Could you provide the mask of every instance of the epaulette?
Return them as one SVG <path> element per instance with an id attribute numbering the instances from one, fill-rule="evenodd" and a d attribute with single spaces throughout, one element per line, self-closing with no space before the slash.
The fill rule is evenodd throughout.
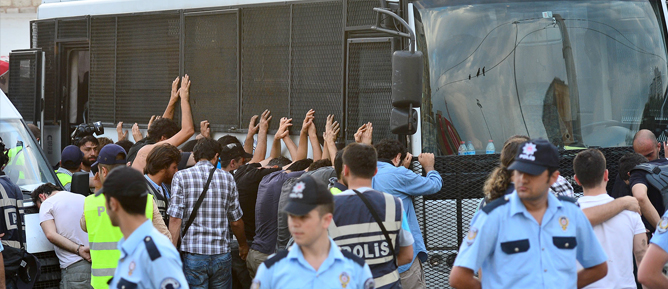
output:
<path id="1" fill-rule="evenodd" d="M 267 268 L 268 269 L 276 263 L 284 258 L 288 256 L 289 251 L 285 250 L 281 250 L 283 251 L 280 251 L 273 256 L 264 261 L 264 263 Z"/>
<path id="2" fill-rule="evenodd" d="M 155 261 L 157 259 L 161 257 L 160 251 L 158 249 L 152 238 L 150 236 L 146 236 L 144 239 L 145 246 L 151 260 L 151 261 Z"/>
<path id="3" fill-rule="evenodd" d="M 487 204 L 482 208 L 483 212 L 485 212 L 487 214 L 491 213 L 496 208 L 509 202 L 509 197 L 510 196 L 506 195 L 505 196 L 498 198 Z"/>
<path id="4" fill-rule="evenodd" d="M 362 258 L 361 258 L 353 253 L 346 250 L 341 250 L 341 252 L 343 255 L 345 257 L 352 260 L 356 263 L 360 265 L 360 266 L 364 266 L 365 264 L 365 260 Z"/>
<path id="5" fill-rule="evenodd" d="M 574 204 L 578 206 L 579 208 L 579 204 L 578 204 L 576 199 L 571 197 L 565 196 L 557 196 L 558 200 L 563 201 L 569 202 Z"/>

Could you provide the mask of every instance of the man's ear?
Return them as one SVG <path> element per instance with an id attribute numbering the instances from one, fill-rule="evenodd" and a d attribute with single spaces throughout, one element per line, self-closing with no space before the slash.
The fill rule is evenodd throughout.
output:
<path id="1" fill-rule="evenodd" d="M 578 175 L 574 175 L 574 178 L 577 184 L 581 186 L 582 186 L 580 182 L 578 177 L 576 176 Z M 606 169 L 606 173 L 607 175 L 607 171 Z"/>
<path id="2" fill-rule="evenodd" d="M 323 228 L 326 229 L 328 228 L 333 218 L 333 215 L 330 213 L 328 213 L 323 216 Z"/>
<path id="3" fill-rule="evenodd" d="M 342 176 L 349 176 L 350 174 L 350 170 L 348 166 L 344 164 L 343 167 L 342 172 Z"/>
<path id="4" fill-rule="evenodd" d="M 400 165 L 402 161 L 401 157 L 401 153 L 399 153 L 391 160 L 392 162 L 395 166 L 399 166 Z"/>
<path id="5" fill-rule="evenodd" d="M 609 171 L 606 169 L 604 173 L 603 180 L 606 182 L 610 181 L 609 180 Z"/>
<path id="6" fill-rule="evenodd" d="M 43 194 L 39 194 L 38 196 L 41 201 L 42 202 L 43 202 L 47 199 L 46 194 L 42 193 Z"/>

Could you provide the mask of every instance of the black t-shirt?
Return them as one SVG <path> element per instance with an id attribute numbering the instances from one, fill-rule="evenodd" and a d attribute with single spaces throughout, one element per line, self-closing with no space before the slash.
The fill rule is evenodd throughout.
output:
<path id="1" fill-rule="evenodd" d="M 143 146 L 157 143 L 147 138 L 144 138 L 132 145 L 127 155 L 127 159 L 126 160 L 131 163 L 133 163 L 136 156 L 138 152 Z"/>
<path id="2" fill-rule="evenodd" d="M 630 187 L 623 181 L 619 175 L 618 173 L 615 179 L 615 182 L 612 189 L 609 193 L 610 196 L 616 199 L 621 197 L 628 196 L 632 196 L 632 193 Z"/>
<path id="3" fill-rule="evenodd" d="M 634 170 L 631 174 L 629 179 L 631 188 L 637 184 L 643 184 L 647 186 L 647 194 L 650 201 L 661 217 L 664 214 L 665 210 L 663 203 L 663 199 L 661 194 L 659 190 L 654 187 L 646 180 L 646 176 L 647 172 L 640 170 Z M 660 158 L 655 160 L 649 162 L 649 163 L 661 166 L 662 165 L 668 165 L 668 160 L 664 158 Z M 648 222 L 646 218 L 643 215 L 642 219 L 645 226 L 649 231 L 654 231 L 656 224 L 652 224 Z"/>
<path id="4" fill-rule="evenodd" d="M 281 170 L 281 168 L 262 168 L 258 162 L 241 166 L 235 172 L 234 177 L 237 187 L 239 198 L 239 203 L 243 212 L 242 221 L 243 219 L 245 234 L 247 240 L 253 240 L 255 233 L 255 208 L 259 184 L 262 180 L 264 176 L 276 171 Z"/>

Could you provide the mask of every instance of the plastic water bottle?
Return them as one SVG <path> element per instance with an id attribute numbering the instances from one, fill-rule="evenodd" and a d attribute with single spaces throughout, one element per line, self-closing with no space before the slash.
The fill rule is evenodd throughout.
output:
<path id="1" fill-rule="evenodd" d="M 494 141 L 490 139 L 486 148 L 486 154 L 495 154 L 495 147 L 493 142 Z"/>
<path id="2" fill-rule="evenodd" d="M 468 153 L 468 149 L 467 151 L 466 145 L 464 141 L 461 141 L 460 145 L 458 149 L 458 155 L 467 155 Z"/>
<path id="3" fill-rule="evenodd" d="M 467 147 L 468 155 L 474 155 L 476 154 L 474 146 L 472 145 L 472 141 L 468 141 Z"/>

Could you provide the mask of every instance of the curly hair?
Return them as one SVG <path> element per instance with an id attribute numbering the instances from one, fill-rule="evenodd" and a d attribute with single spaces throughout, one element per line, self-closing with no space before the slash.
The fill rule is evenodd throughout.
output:
<path id="1" fill-rule="evenodd" d="M 148 133 L 147 138 L 156 142 L 160 141 L 163 136 L 168 139 L 175 135 L 179 131 L 179 127 L 173 120 L 165 118 L 161 118 L 154 121 L 151 125 L 147 132 Z"/>
<path id="2" fill-rule="evenodd" d="M 489 202 L 503 196 L 511 182 L 512 171 L 507 169 L 513 162 L 516 154 L 521 144 L 530 140 L 527 136 L 516 135 L 509 138 L 504 144 L 501 153 L 499 166 L 494 169 L 485 182 L 483 189 L 486 201 Z"/>
<path id="3" fill-rule="evenodd" d="M 375 145 L 375 150 L 377 151 L 377 155 L 378 159 L 384 159 L 391 160 L 395 158 L 400 153 L 400 161 L 406 157 L 407 151 L 406 147 L 397 140 L 395 139 L 384 139 Z"/>

